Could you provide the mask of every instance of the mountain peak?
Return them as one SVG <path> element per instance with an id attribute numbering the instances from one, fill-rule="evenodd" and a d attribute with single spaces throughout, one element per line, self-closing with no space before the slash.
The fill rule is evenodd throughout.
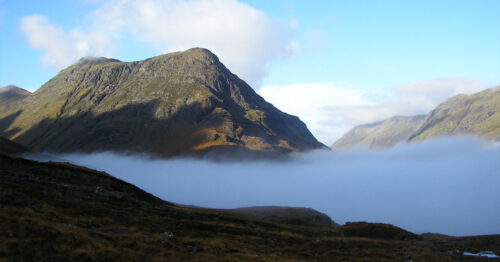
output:
<path id="1" fill-rule="evenodd" d="M 193 47 L 195 48 L 191 48 L 183 52 L 188 53 L 199 53 L 207 55 L 213 57 L 218 57 L 215 54 L 208 49 L 199 47 Z"/>
<path id="2" fill-rule="evenodd" d="M 79 59 L 75 64 L 76 65 L 93 65 L 110 63 L 115 62 L 121 62 L 121 61 L 116 59 L 103 57 L 97 57 L 87 56 Z"/>
<path id="3" fill-rule="evenodd" d="M 265 101 L 246 83 L 228 70 L 211 51 L 201 48 L 157 56 L 142 61 L 126 62 L 106 58 L 84 59 L 77 64 L 63 70 L 34 93 L 27 102 L 13 108 L 6 114 L 0 114 L 0 134 L 37 150 L 58 152 L 115 150 L 146 152 L 161 156 L 173 156 L 181 154 L 207 153 L 213 149 L 219 152 L 247 151 L 277 153 L 325 148 L 313 136 L 302 121 L 296 117 L 284 113 Z M 2 126 L 2 118 L 14 118 L 15 122 L 5 121 L 6 125 Z"/>
<path id="4" fill-rule="evenodd" d="M 9 86 L 1 87 L 0 90 L 0 116 L 5 112 L 13 108 L 21 101 L 27 97 L 31 95 L 31 92 L 13 85 L 7 85 Z"/>
<path id="5" fill-rule="evenodd" d="M 170 63 L 175 61 L 177 63 L 187 65 L 199 64 L 212 65 L 216 65 L 221 66 L 222 64 L 217 56 L 208 49 L 196 47 L 197 48 L 193 48 L 183 51 L 179 51 L 170 53 L 150 58 L 145 61 L 152 60 L 157 61 L 161 60 Z"/>
<path id="6" fill-rule="evenodd" d="M 21 93 L 25 94 L 29 94 L 32 93 L 28 91 L 15 85 L 6 85 L 8 86 L 0 87 L 0 93 L 9 92 Z"/>

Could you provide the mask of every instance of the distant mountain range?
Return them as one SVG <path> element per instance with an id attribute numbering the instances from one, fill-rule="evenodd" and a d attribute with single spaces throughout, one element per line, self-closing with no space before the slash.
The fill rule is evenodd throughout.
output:
<path id="1" fill-rule="evenodd" d="M 488 89 L 471 95 L 457 95 L 440 104 L 433 110 L 425 116 L 414 116 L 406 117 L 398 116 L 382 121 L 371 124 L 357 126 L 353 128 L 331 146 L 332 148 L 337 150 L 344 149 L 356 146 L 362 146 L 371 149 L 378 149 L 389 148 L 401 142 L 407 142 L 422 141 L 431 138 L 445 136 L 476 135 L 488 140 L 500 141 L 500 87 Z"/>
<path id="2" fill-rule="evenodd" d="M 416 116 L 396 116 L 386 120 L 370 124 L 360 125 L 353 128 L 347 133 L 332 145 L 332 149 L 344 149 L 359 145 L 372 149 L 380 149 L 389 148 L 402 141 L 406 141 L 413 132 L 424 120 L 426 116 L 420 115 Z"/>
<path id="3" fill-rule="evenodd" d="M 1 93 L 2 105 L 0 109 L 0 135 L 20 143 L 36 151 L 61 152 L 87 152 L 111 150 L 145 152 L 167 157 L 188 154 L 204 153 L 215 150 L 225 152 L 238 150 L 260 152 L 281 153 L 327 148 L 315 139 L 304 123 L 298 118 L 280 111 L 261 97 L 246 83 L 228 70 L 213 53 L 205 49 L 195 48 L 184 52 L 176 52 L 136 62 L 121 62 L 115 59 L 99 58 L 85 58 L 65 69 L 32 94 L 15 87 L 3 88 Z"/>

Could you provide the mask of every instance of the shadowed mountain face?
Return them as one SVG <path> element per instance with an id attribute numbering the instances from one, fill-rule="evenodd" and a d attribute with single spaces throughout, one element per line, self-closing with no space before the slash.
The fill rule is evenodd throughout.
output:
<path id="1" fill-rule="evenodd" d="M 282 112 L 255 93 L 253 89 L 231 72 L 208 50 L 196 48 L 187 51 L 168 54 L 137 62 L 124 63 L 113 59 L 100 58 L 94 59 L 86 58 L 65 69 L 30 96 L 24 99 L 21 105 L 12 108 L 0 116 L 0 131 L 2 135 L 35 149 L 56 152 L 119 150 L 146 152 L 162 156 L 171 156 L 209 151 L 214 148 L 225 149 L 237 148 L 266 152 L 285 152 L 310 150 L 325 147 L 314 138 L 305 125 L 296 117 Z"/>
<path id="2" fill-rule="evenodd" d="M 31 94 L 30 92 L 26 90 L 13 85 L 11 85 L 0 88 L 0 115 L 8 111 L 17 106 L 18 103 Z"/>
<path id="3" fill-rule="evenodd" d="M 23 146 L 17 143 L 11 141 L 2 137 L 0 137 L 0 152 L 1 154 L 12 155 L 16 155 L 29 152 L 29 150 Z"/>
<path id="4" fill-rule="evenodd" d="M 425 116 L 420 115 L 418 116 L 413 116 L 409 117 L 401 116 L 396 116 L 389 119 L 371 124 L 357 126 L 352 129 L 332 145 L 332 149 L 343 149 L 358 145 L 371 149 L 383 149 L 392 147 L 398 143 L 407 140 L 410 135 L 424 120 Z"/>
<path id="5" fill-rule="evenodd" d="M 424 116 L 400 117 L 395 117 L 376 123 L 365 125 L 357 126 L 352 129 L 332 145 L 332 149 L 343 149 L 359 145 L 372 149 L 389 148 L 400 142 L 405 142 L 420 141 L 431 138 L 443 136 L 476 135 L 486 139 L 500 141 L 500 88 L 498 87 L 470 95 L 461 95 L 455 96 L 442 103 L 428 114 Z"/>

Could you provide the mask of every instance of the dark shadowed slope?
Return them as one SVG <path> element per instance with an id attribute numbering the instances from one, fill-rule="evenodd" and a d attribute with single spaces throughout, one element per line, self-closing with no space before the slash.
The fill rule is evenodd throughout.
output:
<path id="1" fill-rule="evenodd" d="M 471 135 L 476 135 L 486 139 L 500 141 L 500 88 L 498 87 L 470 95 L 458 95 L 453 97 L 442 103 L 428 114 L 424 116 L 402 117 L 395 117 L 379 122 L 365 125 L 357 126 L 352 129 L 332 145 L 332 149 L 344 149 L 359 145 L 372 149 L 389 148 L 400 142 L 419 141 L 435 137 L 446 136 Z"/>
<path id="2" fill-rule="evenodd" d="M 330 226 L 338 225 L 330 219 L 327 215 L 310 208 L 295 208 L 291 207 L 269 206 L 259 206 L 257 207 L 249 207 L 223 210 L 226 212 L 250 219 L 269 221 L 281 224 L 309 225 Z"/>
<path id="3" fill-rule="evenodd" d="M 304 123 L 296 117 L 282 112 L 267 102 L 242 80 L 232 73 L 209 50 L 196 48 L 183 52 L 178 52 L 151 58 L 143 61 L 125 63 L 117 60 L 104 58 L 92 59 L 86 58 L 63 70 L 34 93 L 25 99 L 22 104 L 0 115 L 0 131 L 2 135 L 35 149 L 56 152 L 119 150 L 147 152 L 162 156 L 172 156 L 206 151 L 215 148 L 238 148 L 266 152 L 285 152 L 310 150 L 324 147 L 311 134 Z"/>
<path id="4" fill-rule="evenodd" d="M 392 147 L 398 143 L 406 141 L 410 135 L 424 120 L 425 116 L 420 115 L 418 116 L 412 116 L 408 117 L 402 116 L 396 116 L 389 119 L 371 124 L 357 126 L 353 128 L 330 147 L 333 149 L 344 149 L 359 145 L 371 149 L 383 149 Z"/>
<path id="5" fill-rule="evenodd" d="M 20 154 L 29 152 L 29 150 L 25 147 L 19 144 L 2 137 L 0 137 L 0 153 L 8 155 L 18 155 Z"/>
<path id="6" fill-rule="evenodd" d="M 30 92 L 26 90 L 13 85 L 8 85 L 10 86 L 1 87 L 0 90 L 0 115 L 4 113 L 13 109 L 13 108 L 18 106 L 18 103 L 24 99 L 31 94 Z"/>

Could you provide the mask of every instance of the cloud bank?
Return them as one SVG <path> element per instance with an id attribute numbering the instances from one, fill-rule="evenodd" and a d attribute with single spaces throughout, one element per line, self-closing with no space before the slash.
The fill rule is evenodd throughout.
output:
<path id="1" fill-rule="evenodd" d="M 389 223 L 417 233 L 432 232 L 456 235 L 500 234 L 500 190 L 500 160 L 500 147 L 484 143 L 473 138 L 449 138 L 397 146 L 391 150 L 379 152 L 359 151 L 349 151 L 341 153 L 319 152 L 299 156 L 289 162 L 278 162 L 213 163 L 208 161 L 187 159 L 169 160 L 152 160 L 142 157 L 103 153 L 88 155 L 66 155 L 58 157 L 100 170 L 104 170 L 117 177 L 134 184 L 168 201 L 185 204 L 216 208 L 231 208 L 261 205 L 274 205 L 312 207 L 327 214 L 336 222 L 363 221 Z"/>
<path id="2" fill-rule="evenodd" d="M 66 31 L 59 26 L 50 22 L 47 17 L 38 15 L 25 16 L 21 20 L 21 29 L 32 47 L 43 51 L 42 62 L 46 65 L 56 69 L 60 69 L 69 65 L 84 56 L 117 56 L 116 51 L 125 39 L 131 36 L 135 41 L 149 43 L 165 52 L 179 51 L 195 47 L 203 47 L 211 50 L 235 73 L 256 88 L 265 74 L 266 66 L 272 60 L 290 56 L 294 51 L 297 44 L 293 41 L 294 29 L 292 25 L 277 20 L 252 7 L 234 0 L 146 0 L 142 1 L 124 0 L 111 0 L 102 4 L 87 16 L 83 24 Z"/>
<path id="3" fill-rule="evenodd" d="M 488 86 L 479 80 L 470 78 L 455 77 L 411 82 L 394 88 L 388 92 L 382 93 L 367 89 L 355 88 L 346 83 L 309 83 L 279 86 L 266 86 L 258 91 L 264 98 L 282 110 L 299 116 L 307 125 L 315 136 L 325 144 L 330 145 L 355 125 L 366 124 L 386 119 L 396 115 L 408 116 L 422 114 L 426 114 L 448 98 L 460 94 L 469 94 L 481 91 Z"/>

